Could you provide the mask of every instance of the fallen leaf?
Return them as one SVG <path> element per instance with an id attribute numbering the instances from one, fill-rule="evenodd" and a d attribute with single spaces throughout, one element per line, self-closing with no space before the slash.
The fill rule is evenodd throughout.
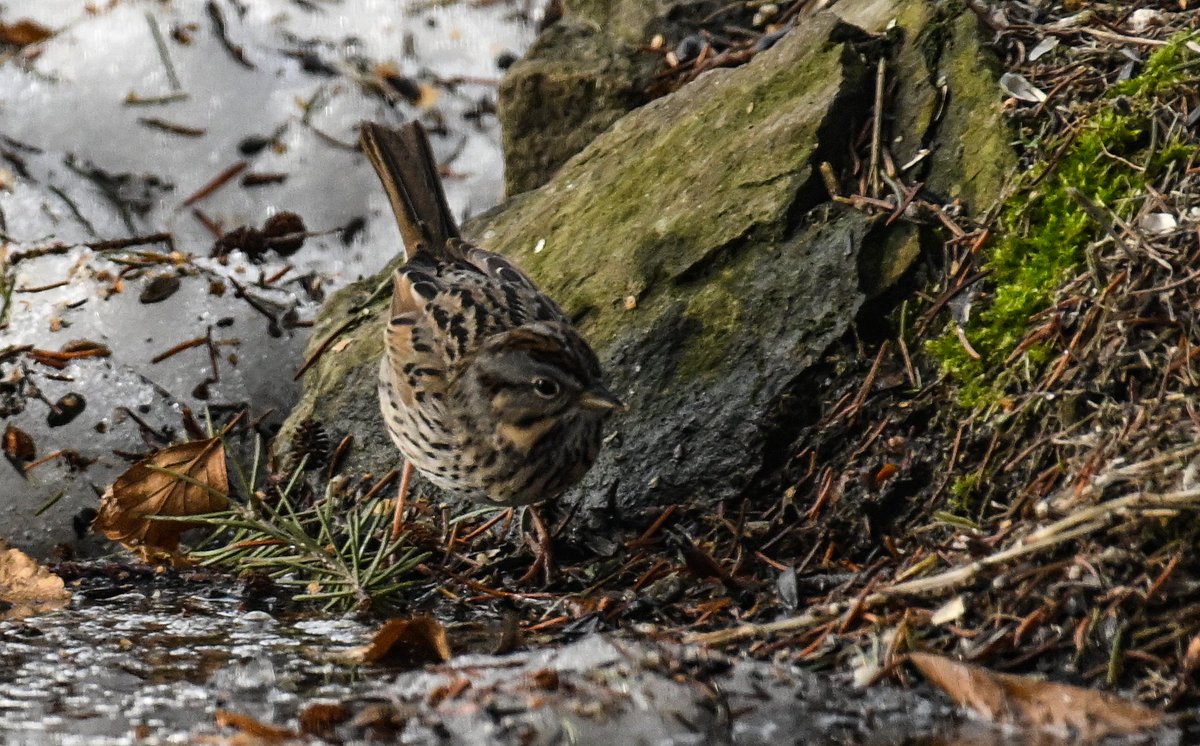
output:
<path id="1" fill-rule="evenodd" d="M 1023 101 L 1035 103 L 1044 102 L 1047 98 L 1047 94 L 1032 84 L 1023 75 L 1012 73 L 1005 73 L 1000 77 L 999 85 L 1006 94 Z"/>
<path id="2" fill-rule="evenodd" d="M 152 520 L 157 516 L 178 517 L 217 512 L 227 506 L 228 482 L 224 449 L 219 437 L 167 447 L 135 464 L 118 478 L 103 496 L 93 527 L 97 531 L 131 549 L 147 549 L 171 552 L 177 549 L 180 535 L 199 524 L 189 522 Z"/>
<path id="3" fill-rule="evenodd" d="M 1171 213 L 1149 213 L 1141 217 L 1139 223 L 1139 227 L 1143 230 L 1149 233 L 1158 234 L 1168 233 L 1176 229 L 1178 224 L 1176 219 Z"/>
<path id="4" fill-rule="evenodd" d="M 427 109 L 432 108 L 439 98 L 439 93 L 437 89 L 430 85 L 422 83 L 419 87 L 420 89 L 420 95 L 416 105 L 419 109 Z"/>
<path id="5" fill-rule="evenodd" d="M 530 674 L 531 683 L 536 687 L 544 690 L 551 691 L 558 689 L 560 682 L 559 674 L 556 670 L 549 668 L 542 668 Z"/>
<path id="6" fill-rule="evenodd" d="M 416 714 L 407 708 L 403 708 L 391 703 L 371 703 L 362 708 L 349 723 L 352 727 L 366 730 L 377 740 L 385 740 L 396 741 L 395 737 L 404 727 L 408 719 Z"/>
<path id="7" fill-rule="evenodd" d="M 1200 634 L 1192 637 L 1187 646 L 1182 663 L 1182 667 L 1184 671 L 1191 672 L 1195 671 L 1200 665 Z"/>
<path id="8" fill-rule="evenodd" d="M 54 32 L 47 27 L 27 19 L 22 19 L 10 24 L 0 23 L 0 43 L 23 47 L 43 41 L 51 37 Z"/>
<path id="9" fill-rule="evenodd" d="M 22 430 L 8 423 L 3 436 L 3 449 L 5 457 L 24 475 L 23 464 L 33 460 L 36 456 L 36 447 L 32 437 Z"/>
<path id="10" fill-rule="evenodd" d="M 1136 34 L 1142 34 L 1154 27 L 1158 27 L 1164 25 L 1164 18 L 1162 13 L 1158 10 L 1146 8 L 1142 8 L 1136 10 L 1131 13 L 1128 19 L 1128 23 L 1132 32 Z"/>
<path id="11" fill-rule="evenodd" d="M 958 620 L 965 614 L 965 603 L 963 598 L 960 594 L 935 611 L 930 619 L 931 624 L 939 626 Z"/>
<path id="12" fill-rule="evenodd" d="M 351 658 L 361 663 L 385 665 L 406 668 L 416 668 L 429 663 L 438 663 L 447 661 L 452 657 L 444 627 L 431 616 L 419 616 L 406 619 L 391 619 L 378 630 L 369 645 L 351 652 Z"/>
<path id="13" fill-rule="evenodd" d="M 436 687 L 428 693 L 427 702 L 430 707 L 436 708 L 447 702 L 457 699 L 467 689 L 471 686 L 471 682 L 469 678 L 459 676 L 446 683 Z"/>
<path id="14" fill-rule="evenodd" d="M 1050 36 L 1042 39 L 1029 53 L 1028 56 L 1029 61 L 1035 61 L 1054 49 L 1059 45 L 1060 41 L 1057 37 Z"/>
<path id="15" fill-rule="evenodd" d="M 328 736 L 334 728 L 349 719 L 351 714 L 345 705 L 339 703 L 319 702 L 307 704 L 298 716 L 301 734 L 323 737 Z"/>
<path id="16" fill-rule="evenodd" d="M 931 683 L 941 689 L 957 703 L 996 723 L 1021 725 L 1031 728 L 1071 733 L 1083 742 L 1094 742 L 1110 736 L 1138 734 L 1162 725 L 1161 713 L 1105 692 L 1045 681 L 1024 676 L 995 673 L 981 667 L 960 663 L 945 657 L 926 653 L 911 653 L 909 659 Z"/>
<path id="17" fill-rule="evenodd" d="M 72 595 L 65 589 L 62 579 L 48 571 L 23 552 L 17 549 L 8 547 L 0 541 L 0 619 L 17 619 L 64 607 Z"/>
<path id="18" fill-rule="evenodd" d="M 227 727 L 232 728 L 254 739 L 252 743 L 270 744 L 287 742 L 298 738 L 297 734 L 291 730 L 263 723 L 249 716 L 219 709 L 215 713 L 216 724 L 220 727 Z"/>

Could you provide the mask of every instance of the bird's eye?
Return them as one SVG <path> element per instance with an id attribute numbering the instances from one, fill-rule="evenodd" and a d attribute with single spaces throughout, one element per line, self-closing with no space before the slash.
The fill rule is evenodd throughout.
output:
<path id="1" fill-rule="evenodd" d="M 533 388 L 538 395 L 547 398 L 552 398 L 559 394 L 560 388 L 558 383 L 552 379 L 542 378 L 538 378 L 533 381 Z"/>

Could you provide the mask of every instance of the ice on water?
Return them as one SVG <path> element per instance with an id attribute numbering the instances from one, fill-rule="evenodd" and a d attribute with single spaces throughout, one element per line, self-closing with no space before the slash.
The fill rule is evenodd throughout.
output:
<path id="1" fill-rule="evenodd" d="M 183 406 L 201 415 L 204 405 L 250 403 L 252 418 L 274 409 L 276 422 L 299 394 L 292 377 L 302 358 L 308 328 L 274 325 L 235 293 L 235 281 L 278 316 L 310 321 L 319 303 L 300 284 L 310 274 L 326 293 L 376 270 L 395 254 L 399 241 L 385 199 L 364 159 L 352 150 L 358 122 L 366 117 L 394 123 L 421 113 L 403 103 L 390 107 L 355 83 L 354 62 L 387 63 L 421 83 L 461 77 L 457 86 L 435 86 L 448 134 L 434 139 L 434 148 L 453 174 L 446 184 L 451 207 L 461 216 L 488 208 L 502 197 L 502 165 L 495 119 L 463 117 L 485 99 L 494 101 L 498 54 L 523 51 L 534 33 L 514 4 L 419 4 L 386 0 L 220 2 L 231 42 L 241 46 L 253 69 L 240 65 L 222 45 L 203 1 L 121 3 L 91 14 L 76 0 L 8 4 L 4 19 L 29 18 L 58 31 L 32 55 L 0 64 L 0 181 L 11 188 L 0 192 L 0 261 L 14 287 L 7 328 L 0 329 L 0 349 L 25 344 L 53 351 L 82 338 L 109 346 L 113 356 L 75 361 L 59 372 L 17 356 L 0 366 L 0 379 L 27 371 L 50 402 L 70 391 L 84 395 L 88 408 L 66 427 L 47 427 L 47 405 L 35 399 L 9 421 L 35 438 L 39 456 L 67 447 L 97 462 L 74 474 L 61 459 L 32 469 L 27 478 L 0 462 L 0 536 L 38 552 L 74 537 L 72 516 L 97 502 L 97 493 L 129 464 L 112 451 L 141 452 L 148 448 L 130 411 L 150 425 L 180 435 Z M 294 267 L 270 287 L 255 286 L 286 265 L 275 255 L 259 266 L 236 252 L 226 264 L 207 258 L 214 238 L 183 201 L 243 157 L 237 146 L 246 138 L 275 136 L 279 144 L 250 157 L 247 172 L 287 174 L 284 183 L 244 189 L 237 178 L 194 206 L 224 229 L 258 225 L 281 210 L 298 213 L 311 231 L 326 231 L 286 261 Z M 177 293 L 159 304 L 142 304 L 137 298 L 148 278 L 174 267 L 169 263 L 125 282 L 123 292 L 102 298 L 123 266 L 84 246 L 12 265 L 13 257 L 37 247 L 124 238 L 170 231 L 176 251 L 194 258 Z M 144 200 L 145 213 L 123 217 L 96 183 L 67 167 L 69 157 L 79 167 L 132 176 L 124 186 Z M 154 356 L 211 328 L 220 350 L 220 380 L 197 392 L 211 372 L 207 347 L 195 347 L 155 365 Z M 159 27 L 187 100 L 131 107 L 125 97 L 153 98 L 173 92 L 147 18 Z M 140 124 L 146 116 L 206 131 L 202 137 L 183 137 Z M 324 75 L 303 70 L 295 51 L 312 54 L 340 74 Z M 367 225 L 347 246 L 336 230 L 361 217 Z M 160 244 L 135 247 L 124 253 L 168 251 Z M 62 497 L 39 519 L 32 513 L 62 493 Z M 66 285 L 37 292 L 20 292 L 64 281 Z M 223 296 L 209 292 L 214 281 L 226 286 Z"/>

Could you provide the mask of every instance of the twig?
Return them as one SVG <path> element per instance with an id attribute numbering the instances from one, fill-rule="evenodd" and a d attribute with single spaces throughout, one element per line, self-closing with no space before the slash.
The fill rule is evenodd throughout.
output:
<path id="1" fill-rule="evenodd" d="M 214 29 L 222 45 L 237 63 L 248 69 L 256 69 L 254 65 L 246 58 L 244 50 L 241 46 L 234 43 L 229 37 L 225 19 L 220 8 L 214 0 L 207 0 L 206 11 L 213 23 Z"/>
<path id="2" fill-rule="evenodd" d="M 227 168 L 191 195 L 182 203 L 181 207 L 189 207 L 211 195 L 243 171 L 249 166 L 249 161 L 242 160 L 235 163 Z"/>
<path id="3" fill-rule="evenodd" d="M 61 189 L 53 184 L 50 184 L 46 187 L 61 200 L 65 203 L 77 221 L 81 223 L 90 236 L 97 236 L 98 234 L 92 223 L 85 217 L 84 217 L 76 203 Z M 133 230 L 131 224 L 129 229 Z"/>
<path id="4" fill-rule="evenodd" d="M 38 286 L 24 286 L 15 288 L 13 292 L 24 293 L 38 293 L 66 286 L 71 282 L 68 279 L 58 281 Z"/>
<path id="5" fill-rule="evenodd" d="M 886 58 L 880 58 L 877 64 L 875 93 L 872 126 L 872 135 L 869 168 L 869 180 L 872 196 L 878 196 L 880 192 L 879 165 L 881 147 L 884 91 L 886 68 Z"/>
<path id="6" fill-rule="evenodd" d="M 179 353 L 205 344 L 206 337 L 200 336 L 177 344 L 152 358 L 151 363 L 156 364 L 168 359 Z"/>
<path id="7" fill-rule="evenodd" d="M 147 11 L 144 15 L 149 26 L 172 91 L 181 93 L 182 87 L 170 56 L 167 46 L 154 16 L 151 12 Z"/>
<path id="8" fill-rule="evenodd" d="M 863 608 L 875 606 L 897 597 L 938 592 L 967 583 L 984 570 L 1061 544 L 1073 539 L 1093 533 L 1107 526 L 1109 518 L 1118 515 L 1153 513 L 1164 508 L 1175 510 L 1200 510 L 1200 488 L 1157 494 L 1137 493 L 1108 501 L 1078 511 L 1036 530 L 1017 540 L 1009 547 L 979 560 L 947 570 L 934 576 L 897 583 L 870 595 L 862 601 Z M 792 631 L 836 618 L 841 610 L 836 604 L 824 609 L 765 624 L 748 624 L 729 629 L 686 636 L 685 641 L 698 644 L 717 645 Z"/>
<path id="9" fill-rule="evenodd" d="M 191 127 L 175 123 L 156 117 L 139 117 L 138 120 L 142 125 L 177 135 L 195 138 L 204 136 L 206 132 L 204 128 Z"/>
<path id="10" fill-rule="evenodd" d="M 299 380 L 309 368 L 317 362 L 333 342 L 342 334 L 361 323 L 370 313 L 363 311 L 350 318 L 328 335 L 308 357 L 294 375 L 292 380 Z"/>

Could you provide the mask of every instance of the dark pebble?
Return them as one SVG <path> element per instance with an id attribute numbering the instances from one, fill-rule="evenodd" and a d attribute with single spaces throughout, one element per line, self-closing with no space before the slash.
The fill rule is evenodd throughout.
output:
<path id="1" fill-rule="evenodd" d="M 270 139 L 258 136 L 249 136 L 240 141 L 238 145 L 239 153 L 245 156 L 253 156 L 257 154 L 267 147 L 271 143 Z"/>
<path id="2" fill-rule="evenodd" d="M 143 288 L 139 296 L 139 301 L 144 304 L 156 303 L 167 299 L 179 289 L 181 283 L 178 275 L 171 273 L 164 273 L 153 277 Z"/>
<path id="3" fill-rule="evenodd" d="M 705 43 L 703 39 L 697 35 L 690 35 L 681 40 L 675 48 L 675 55 L 678 61 L 682 63 L 689 61 L 699 56 L 704 47 Z"/>
<path id="4" fill-rule="evenodd" d="M 82 540 L 90 531 L 93 522 L 98 514 L 95 509 L 88 507 L 80 510 L 72 519 L 72 526 L 77 537 Z"/>
<path id="5" fill-rule="evenodd" d="M 274 215 L 265 222 L 262 229 L 262 233 L 271 247 L 280 255 L 287 256 L 293 254 L 303 246 L 305 239 L 304 235 L 306 228 L 302 219 L 296 213 L 284 211 Z"/>
<path id="6" fill-rule="evenodd" d="M 498 69 L 503 70 L 509 69 L 520 57 L 511 51 L 504 51 L 497 56 L 495 63 Z"/>
<path id="7" fill-rule="evenodd" d="M 365 217 L 359 216 L 352 219 L 340 229 L 340 239 L 344 245 L 348 245 L 352 243 L 357 235 L 366 227 L 366 221 Z"/>
<path id="8" fill-rule="evenodd" d="M 421 88 L 417 82 L 405 76 L 399 75 L 387 75 L 384 79 L 391 88 L 411 105 L 415 105 L 420 101 L 422 94 Z"/>

